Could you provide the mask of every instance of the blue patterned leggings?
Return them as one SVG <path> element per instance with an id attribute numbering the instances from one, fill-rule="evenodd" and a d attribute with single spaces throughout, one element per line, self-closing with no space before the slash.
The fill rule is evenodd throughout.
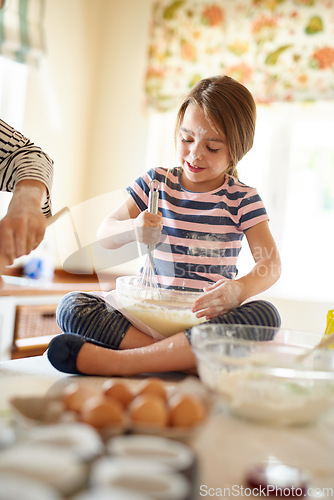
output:
<path id="1" fill-rule="evenodd" d="M 108 347 L 114 349 L 118 349 L 120 344 L 131 325 L 131 323 L 124 317 L 122 313 L 115 309 L 102 298 L 92 293 L 82 292 L 71 292 L 64 296 L 57 308 L 57 323 L 64 332 L 77 334 L 87 338 L 96 340 Z M 281 323 L 280 315 L 275 306 L 269 302 L 262 300 L 256 300 L 246 303 L 223 315 L 214 318 L 208 321 L 208 323 L 219 324 L 240 324 L 275 327 L 279 327 Z M 191 343 L 191 329 L 189 329 L 184 332 Z"/>

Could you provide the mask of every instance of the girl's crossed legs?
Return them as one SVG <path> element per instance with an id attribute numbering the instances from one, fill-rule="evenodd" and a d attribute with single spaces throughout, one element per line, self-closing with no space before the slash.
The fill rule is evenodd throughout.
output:
<path id="1" fill-rule="evenodd" d="M 129 376 L 141 373 L 152 373 L 170 371 L 184 371 L 196 368 L 196 359 L 191 347 L 191 329 L 187 330 L 162 340 L 157 341 L 135 328 L 120 312 L 116 310 L 101 297 L 92 293 L 78 292 L 71 292 L 63 298 L 57 309 L 57 321 L 62 330 L 69 333 L 62 334 L 54 338 L 49 345 L 48 354 L 49 361 L 59 370 L 68 373 L 77 373 L 93 375 L 110 376 L 116 375 Z M 209 323 L 246 324 L 262 326 L 280 327 L 280 315 L 271 303 L 261 300 L 256 300 L 244 304 L 225 314 L 208 321 Z"/>

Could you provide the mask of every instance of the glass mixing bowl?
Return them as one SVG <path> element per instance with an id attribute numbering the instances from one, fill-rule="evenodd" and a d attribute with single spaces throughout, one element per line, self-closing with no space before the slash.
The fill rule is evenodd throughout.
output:
<path id="1" fill-rule="evenodd" d="M 321 334 L 247 325 L 214 325 L 206 324 L 192 327 L 192 347 L 196 356 L 199 375 L 203 383 L 211 390 L 218 394 L 223 406 L 233 414 L 253 420 L 272 424 L 295 425 L 312 423 L 334 409 L 334 353 L 332 349 L 310 350 L 321 340 Z M 309 355 L 301 359 L 299 356 L 309 351 Z"/>
<path id="2" fill-rule="evenodd" d="M 123 310 L 134 316 L 148 326 L 161 334 L 162 336 L 167 337 L 191 327 L 204 321 L 204 318 L 199 318 L 192 312 L 192 308 L 195 301 L 203 292 L 192 292 L 169 289 L 140 286 L 140 278 L 137 276 L 123 276 L 116 279 L 116 290 L 117 298 Z"/>

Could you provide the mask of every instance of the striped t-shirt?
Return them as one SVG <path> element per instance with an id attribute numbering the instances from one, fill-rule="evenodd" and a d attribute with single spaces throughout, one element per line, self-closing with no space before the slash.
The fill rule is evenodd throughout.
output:
<path id="1" fill-rule="evenodd" d="M 169 171 L 163 168 L 152 169 L 133 182 L 127 189 L 141 211 L 148 209 L 149 184 L 152 179 L 160 181 L 159 208 L 163 218 L 162 242 L 157 245 L 154 252 L 154 260 L 158 281 L 162 286 L 190 290 L 201 290 L 206 286 L 222 279 L 233 279 L 237 274 L 237 261 L 241 248 L 242 239 L 247 229 L 269 218 L 257 190 L 244 184 L 234 177 L 226 174 L 224 184 L 219 188 L 209 192 L 192 192 L 185 189 L 181 181 L 182 167 L 177 167 Z"/>
<path id="2" fill-rule="evenodd" d="M 51 215 L 50 193 L 52 184 L 53 172 L 53 161 L 38 147 L 2 120 L 0 120 L 0 191 L 5 191 L 12 192 L 19 181 L 24 180 L 34 180 L 42 182 L 47 187 L 47 197 L 42 208 L 43 213 L 47 217 Z"/>

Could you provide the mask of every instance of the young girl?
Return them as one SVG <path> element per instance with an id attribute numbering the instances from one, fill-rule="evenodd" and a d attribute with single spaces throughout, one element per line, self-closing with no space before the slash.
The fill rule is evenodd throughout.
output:
<path id="1" fill-rule="evenodd" d="M 239 181 L 236 172 L 236 164 L 252 146 L 255 131 L 256 107 L 250 92 L 242 85 L 228 76 L 218 76 L 201 80 L 195 85 L 183 102 L 178 112 L 175 136 L 179 166 L 170 171 L 162 168 L 152 169 L 134 182 L 128 187 L 129 197 L 124 204 L 102 222 L 98 234 L 107 248 L 118 248 L 136 239 L 146 244 L 158 244 L 154 256 L 159 283 L 176 288 L 205 291 L 194 303 L 193 313 L 211 323 L 235 323 L 279 327 L 280 321 L 279 314 L 273 305 L 263 300 L 248 300 L 253 296 L 265 291 L 280 277 L 280 257 L 268 224 L 268 216 L 257 191 Z M 191 329 L 177 333 L 171 337 L 158 341 L 140 331 L 98 294 L 72 292 L 64 297 L 58 308 L 57 319 L 62 330 L 69 333 L 59 335 L 51 341 L 48 351 L 49 360 L 59 371 L 107 376 L 118 375 L 128 376 L 144 372 L 183 371 L 195 369 L 196 363 L 191 346 Z M 256 264 L 247 275 L 237 278 L 236 264 L 244 233 Z M 153 179 L 159 180 L 159 214 L 148 213 L 149 182 Z"/>

